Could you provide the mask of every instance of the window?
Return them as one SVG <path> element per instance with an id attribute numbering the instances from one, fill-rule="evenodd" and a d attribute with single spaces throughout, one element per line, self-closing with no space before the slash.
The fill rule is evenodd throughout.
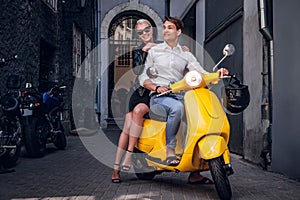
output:
<path id="1" fill-rule="evenodd" d="M 114 42 L 113 40 L 115 47 L 115 66 L 118 67 L 130 67 L 131 61 L 131 54 L 132 46 L 130 45 L 130 41 L 133 37 L 133 19 L 129 18 L 127 19 L 122 19 L 123 21 L 116 25 L 116 28 L 114 34 Z"/>
<path id="2" fill-rule="evenodd" d="M 87 0 L 77 0 L 77 6 L 79 7 L 83 7 L 81 8 L 85 7 L 87 2 L 85 1 Z"/>
<path id="3" fill-rule="evenodd" d="M 119 41 L 120 44 L 117 46 L 116 51 L 116 66 L 121 67 L 129 67 L 131 59 L 131 49 L 132 47 L 128 44 L 127 40 L 125 44 L 122 44 L 123 41 Z"/>
<path id="4" fill-rule="evenodd" d="M 73 75 L 79 77 L 81 77 L 80 67 L 81 63 L 81 33 L 80 31 L 74 23 L 73 26 Z"/>
<path id="5" fill-rule="evenodd" d="M 55 11 L 57 11 L 57 0 L 41 0 L 44 2 L 52 9 Z"/>
<path id="6" fill-rule="evenodd" d="M 91 55 L 87 60 L 87 57 L 91 51 L 92 49 L 92 45 L 91 40 L 85 33 L 85 57 L 86 61 L 85 66 L 85 79 L 88 81 L 92 80 L 91 79 L 91 66 L 93 62 L 93 58 Z"/>

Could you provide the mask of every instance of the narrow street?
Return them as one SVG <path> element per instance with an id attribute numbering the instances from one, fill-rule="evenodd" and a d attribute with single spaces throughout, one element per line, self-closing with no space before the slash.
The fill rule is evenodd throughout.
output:
<path id="1" fill-rule="evenodd" d="M 176 199 L 180 200 L 184 199 L 188 200 L 195 199 L 218 199 L 214 185 L 191 185 L 187 183 L 187 179 L 188 173 L 165 173 L 158 175 L 151 181 L 146 181 L 138 180 L 133 173 L 121 173 L 123 182 L 119 184 L 111 183 L 111 175 L 112 169 L 100 162 L 89 153 L 78 136 L 69 136 L 67 149 L 63 151 L 56 150 L 55 147 L 49 144 L 46 156 L 42 158 L 36 159 L 28 158 L 24 152 L 18 164 L 15 168 L 15 172 L 3 174 L 0 174 L 0 200 L 39 200 L 43 199 L 60 200 L 73 200 L 124 199 L 128 200 L 135 199 L 151 200 L 158 199 Z M 232 155 L 232 160 L 233 168 L 235 173 L 229 177 L 233 194 L 233 199 L 260 199 L 292 199 L 296 200 L 300 199 L 300 182 L 296 181 L 275 173 L 264 171 L 259 167 L 244 161 L 240 156 Z M 118 137 L 118 133 L 113 132 L 109 135 L 109 139 L 115 143 Z M 205 171 L 204 175 L 210 177 L 209 173 Z"/>

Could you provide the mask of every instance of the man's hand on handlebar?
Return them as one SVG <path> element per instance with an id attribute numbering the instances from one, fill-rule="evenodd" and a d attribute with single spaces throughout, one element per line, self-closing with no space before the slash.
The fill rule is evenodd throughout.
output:
<path id="1" fill-rule="evenodd" d="M 218 70 L 218 71 L 220 78 L 224 78 L 229 75 L 229 70 L 225 68 L 222 68 Z"/>
<path id="2" fill-rule="evenodd" d="M 168 94 L 169 92 L 168 91 L 170 90 L 170 88 L 166 86 L 159 86 L 156 90 L 156 91 L 159 95 L 161 93 L 168 92 L 168 93 L 165 94 Z"/>

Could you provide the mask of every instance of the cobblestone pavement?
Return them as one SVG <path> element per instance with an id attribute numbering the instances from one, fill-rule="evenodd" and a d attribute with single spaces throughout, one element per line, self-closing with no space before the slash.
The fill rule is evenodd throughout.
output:
<path id="1" fill-rule="evenodd" d="M 112 169 L 100 162 L 88 152 L 78 136 L 69 136 L 67 149 L 63 151 L 56 150 L 50 143 L 48 146 L 48 153 L 42 158 L 35 159 L 26 157 L 24 153 L 15 169 L 13 173 L 0 174 L 0 200 L 49 200 L 96 200 L 100 199 L 129 200 L 138 199 L 142 200 L 171 199 L 177 200 L 206 199 L 219 199 L 213 185 L 191 185 L 187 183 L 187 179 L 188 173 L 165 173 L 158 175 L 151 181 L 138 180 L 133 173 L 121 173 L 123 182 L 119 184 L 111 183 L 111 177 Z M 288 178 L 282 175 L 262 170 L 261 168 L 244 161 L 240 156 L 232 155 L 232 162 L 235 173 L 229 177 L 233 194 L 233 199 L 260 199 L 300 199 L 300 182 Z M 109 137 L 110 140 L 116 142 L 119 134 L 113 132 Z M 210 178 L 209 171 L 202 173 Z"/>

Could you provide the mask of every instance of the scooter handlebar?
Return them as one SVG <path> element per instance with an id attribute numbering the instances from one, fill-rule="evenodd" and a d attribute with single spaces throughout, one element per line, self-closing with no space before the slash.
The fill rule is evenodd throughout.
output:
<path id="1" fill-rule="evenodd" d="M 185 78 L 180 81 L 177 82 L 170 86 L 172 88 L 164 92 L 157 94 L 156 97 L 158 97 L 171 93 L 175 91 L 175 93 L 184 90 L 186 90 L 194 88 L 202 87 L 206 86 L 210 84 L 217 84 L 219 81 L 221 79 L 231 78 L 232 76 L 233 75 L 228 75 L 224 76 L 221 78 L 219 74 L 218 72 L 213 72 L 215 73 L 203 74 L 202 75 L 203 80 L 197 85 L 193 86 L 186 83 Z"/>
<path id="2" fill-rule="evenodd" d="M 172 90 L 167 90 L 167 91 L 157 94 L 156 97 L 158 97 L 168 94 L 172 92 Z"/>

